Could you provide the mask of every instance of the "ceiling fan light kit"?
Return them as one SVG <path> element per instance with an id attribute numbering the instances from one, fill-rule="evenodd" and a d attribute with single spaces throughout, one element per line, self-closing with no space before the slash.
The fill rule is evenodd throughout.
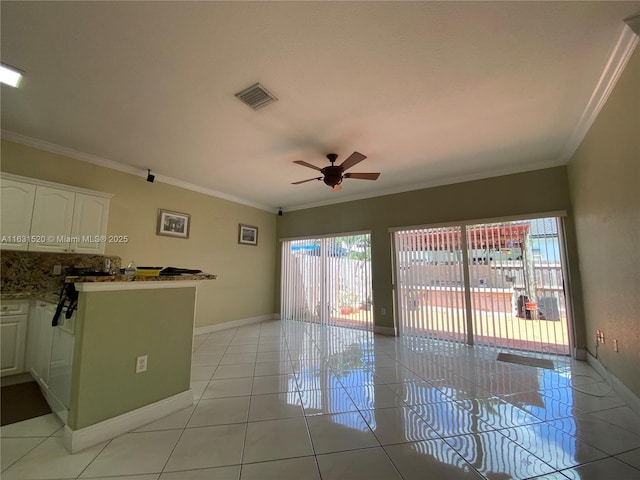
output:
<path id="1" fill-rule="evenodd" d="M 309 179 L 291 183 L 294 184 L 300 184 L 315 180 L 322 180 L 327 185 L 332 187 L 332 191 L 338 191 L 342 189 L 341 185 L 344 179 L 348 178 L 370 180 L 375 180 L 379 177 L 380 173 L 344 173 L 347 170 L 368 157 L 358 152 L 353 152 L 341 165 L 335 165 L 338 155 L 334 153 L 327 154 L 327 158 L 332 165 L 322 168 L 310 164 L 301 160 L 297 160 L 292 162 L 319 171 L 324 175 L 321 177 L 316 177 Z"/>

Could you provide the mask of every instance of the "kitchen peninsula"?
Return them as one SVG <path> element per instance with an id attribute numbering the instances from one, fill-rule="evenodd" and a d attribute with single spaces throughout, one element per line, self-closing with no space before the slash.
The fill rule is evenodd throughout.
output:
<path id="1" fill-rule="evenodd" d="M 190 383 L 193 329 L 197 287 L 201 281 L 216 279 L 216 275 L 204 274 L 154 276 L 126 276 L 122 275 L 67 277 L 66 282 L 74 284 L 79 296 L 75 321 L 75 335 L 68 418 L 64 433 L 65 447 L 73 453 L 131 430 L 191 405 L 193 401 Z"/>

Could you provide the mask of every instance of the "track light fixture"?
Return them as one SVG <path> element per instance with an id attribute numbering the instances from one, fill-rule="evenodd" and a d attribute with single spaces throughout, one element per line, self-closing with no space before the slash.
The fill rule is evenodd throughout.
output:
<path id="1" fill-rule="evenodd" d="M 146 177 L 147 182 L 153 183 L 155 179 L 155 175 L 151 174 L 151 170 L 149 169 L 148 168 L 148 172 L 147 179 Z"/>
<path id="2" fill-rule="evenodd" d="M 279 208 L 278 211 L 278 216 L 283 216 L 283 212 L 282 208 Z"/>

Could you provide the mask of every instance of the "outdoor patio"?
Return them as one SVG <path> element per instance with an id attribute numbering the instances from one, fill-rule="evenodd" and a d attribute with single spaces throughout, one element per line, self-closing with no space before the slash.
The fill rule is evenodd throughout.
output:
<path id="1" fill-rule="evenodd" d="M 474 339 L 476 344 L 508 349 L 564 355 L 569 355 L 567 323 L 565 315 L 561 312 L 559 321 L 521 318 L 514 313 L 510 313 L 476 310 L 474 314 Z M 420 305 L 406 312 L 406 327 L 402 334 L 466 343 L 465 312 L 459 309 Z M 370 319 L 371 311 L 357 310 L 349 314 L 342 314 L 335 312 L 330 316 L 329 324 L 361 329 L 369 329 L 371 324 Z M 318 316 L 310 318 L 311 323 L 321 323 Z"/>

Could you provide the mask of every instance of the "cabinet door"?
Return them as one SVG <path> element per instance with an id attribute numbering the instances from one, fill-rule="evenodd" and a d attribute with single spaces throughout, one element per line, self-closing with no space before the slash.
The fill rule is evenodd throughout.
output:
<path id="1" fill-rule="evenodd" d="M 76 196 L 73 217 L 73 222 L 71 234 L 74 240 L 70 245 L 70 251 L 77 253 L 87 253 L 100 254 L 104 253 L 105 247 L 105 241 L 102 241 L 106 235 L 109 204 L 109 200 L 105 198 L 89 195 L 77 193 Z"/>
<path id="2" fill-rule="evenodd" d="M 38 348 L 42 327 L 38 316 L 37 303 L 36 308 L 32 308 L 28 317 L 27 336 L 25 361 L 26 365 L 25 366 L 26 371 L 31 373 L 34 378 L 37 379 L 38 373 L 37 365 L 38 359 Z"/>
<path id="3" fill-rule="evenodd" d="M 0 360 L 0 376 L 12 375 L 24 373 L 27 315 L 10 315 L 0 317 L 0 337 L 1 341 Z"/>
<path id="4" fill-rule="evenodd" d="M 29 251 L 46 251 L 69 252 L 69 239 L 71 232 L 75 196 L 75 192 L 37 186 L 30 233 L 32 239 L 38 239 L 29 245 Z"/>
<path id="5" fill-rule="evenodd" d="M 30 357 L 28 361 L 32 375 L 43 387 L 48 388 L 49 374 L 53 333 L 54 328 L 50 325 L 55 311 L 55 305 L 44 302 L 37 302 L 33 315 L 31 317 L 32 321 L 28 326 L 33 330 L 29 334 L 29 348 L 28 356 Z"/>
<path id="6" fill-rule="evenodd" d="M 44 385 L 48 385 L 51 356 L 51 351 L 53 335 L 53 328 L 51 324 L 52 319 L 55 312 L 55 306 L 49 305 L 41 309 L 39 320 L 41 327 L 41 332 L 39 348 L 39 362 L 38 360 L 39 375 Z"/>
<path id="7" fill-rule="evenodd" d="M 0 179 L 1 200 L 0 231 L 2 235 L 2 242 L 0 245 L 2 249 L 21 250 L 28 250 L 28 244 L 26 240 L 30 233 L 31 220 L 36 190 L 34 185 L 14 181 L 6 179 Z"/>
<path id="8" fill-rule="evenodd" d="M 65 319 L 62 325 L 57 327 L 52 328 L 53 332 L 51 351 L 51 357 L 48 384 L 50 390 L 64 406 L 67 410 L 70 405 L 70 400 L 72 373 L 74 350 L 74 334 L 75 312 L 71 319 Z"/>

